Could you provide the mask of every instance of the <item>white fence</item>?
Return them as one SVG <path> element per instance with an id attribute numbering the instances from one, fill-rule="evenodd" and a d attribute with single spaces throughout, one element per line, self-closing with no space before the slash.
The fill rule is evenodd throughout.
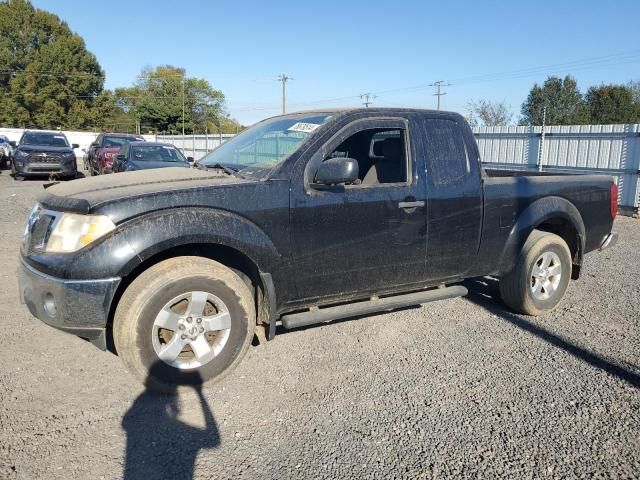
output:
<path id="1" fill-rule="evenodd" d="M 153 135 L 155 141 L 169 143 L 174 145 L 181 150 L 186 156 L 190 156 L 197 160 L 201 158 L 208 152 L 214 149 L 236 135 L 230 134 L 215 134 L 213 135 Z"/>
<path id="2" fill-rule="evenodd" d="M 523 169 L 577 173 L 601 173 L 618 177 L 619 193 L 619 204 L 622 210 L 635 213 L 640 205 L 640 124 L 628 124 L 626 125 L 600 125 L 554 126 L 545 127 L 544 138 L 541 127 L 477 127 L 474 131 L 483 163 L 494 168 Z"/>

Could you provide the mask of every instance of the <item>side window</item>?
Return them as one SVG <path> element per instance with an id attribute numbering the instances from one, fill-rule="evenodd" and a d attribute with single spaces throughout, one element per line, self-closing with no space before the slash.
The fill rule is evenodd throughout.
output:
<path id="1" fill-rule="evenodd" d="M 455 183 L 466 177 L 470 172 L 470 165 L 462 134 L 456 122 L 449 120 L 429 119 L 424 122 L 425 148 L 428 165 L 428 173 L 433 183 L 439 185 Z"/>
<path id="2" fill-rule="evenodd" d="M 359 131 L 347 138 L 325 158 L 327 159 L 339 157 L 352 158 L 357 160 L 359 168 L 359 180 L 355 183 L 365 186 L 394 183 L 408 183 L 408 162 L 405 145 L 405 129 L 398 129 L 372 128 Z"/>

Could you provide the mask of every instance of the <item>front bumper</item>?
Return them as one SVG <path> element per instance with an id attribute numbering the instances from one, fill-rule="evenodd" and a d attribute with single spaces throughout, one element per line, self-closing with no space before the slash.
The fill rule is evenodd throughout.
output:
<path id="1" fill-rule="evenodd" d="M 54 174 L 60 177 L 70 177 L 77 174 L 77 167 L 75 162 L 69 163 L 41 163 L 29 162 L 19 163 L 14 160 L 14 168 L 17 175 L 24 176 L 28 176 L 49 175 Z"/>
<path id="2" fill-rule="evenodd" d="M 106 327 L 109 312 L 114 295 L 121 279 L 117 277 L 104 279 L 90 280 L 64 280 L 44 274 L 29 265 L 22 259 L 18 274 L 21 302 L 26 304 L 31 314 L 48 325 L 86 339 L 103 350 L 106 350 Z"/>

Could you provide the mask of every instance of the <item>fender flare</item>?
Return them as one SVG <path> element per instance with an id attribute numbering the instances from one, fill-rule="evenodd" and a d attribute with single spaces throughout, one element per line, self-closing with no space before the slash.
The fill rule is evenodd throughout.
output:
<path id="1" fill-rule="evenodd" d="M 585 225 L 577 208 L 565 198 L 556 196 L 548 196 L 535 201 L 522 211 L 510 232 L 500 257 L 499 268 L 500 273 L 510 270 L 513 266 L 518 254 L 531 232 L 538 226 L 548 220 L 559 218 L 568 222 L 577 231 L 577 251 L 573 260 L 576 265 L 580 265 L 585 247 Z"/>

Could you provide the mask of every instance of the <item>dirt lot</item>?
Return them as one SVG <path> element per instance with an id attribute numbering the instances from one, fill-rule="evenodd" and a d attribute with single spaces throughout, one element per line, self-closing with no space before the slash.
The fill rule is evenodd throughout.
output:
<path id="1" fill-rule="evenodd" d="M 0 478 L 20 479 L 211 478 L 391 478 L 494 477 L 524 478 L 599 477 L 628 478 L 640 475 L 640 221 L 621 217 L 615 224 L 622 237 L 616 249 L 588 257 L 582 280 L 573 283 L 564 302 L 553 314 L 537 319 L 510 314 L 497 298 L 494 282 L 468 281 L 471 296 L 393 313 L 280 334 L 266 346 L 252 347 L 241 366 L 222 383 L 204 391 L 202 397 L 188 391 L 176 400 L 148 394 L 124 369 L 118 358 L 85 342 L 49 328 L 32 318 L 19 303 L 15 273 L 23 223 L 43 181 L 14 182 L 4 171 L 0 176 L 0 277 L 0 305 Z"/>

